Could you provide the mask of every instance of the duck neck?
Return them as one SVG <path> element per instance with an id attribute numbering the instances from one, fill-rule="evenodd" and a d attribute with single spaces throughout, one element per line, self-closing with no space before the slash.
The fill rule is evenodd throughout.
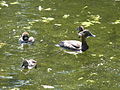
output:
<path id="1" fill-rule="evenodd" d="M 86 39 L 83 35 L 82 38 L 82 51 L 85 51 L 89 48 L 87 44 Z"/>

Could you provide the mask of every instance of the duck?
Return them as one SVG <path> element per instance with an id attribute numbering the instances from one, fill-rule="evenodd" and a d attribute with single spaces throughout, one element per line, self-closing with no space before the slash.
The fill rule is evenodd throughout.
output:
<path id="1" fill-rule="evenodd" d="M 29 59 L 25 59 L 22 64 L 21 67 L 24 69 L 28 69 L 37 68 L 37 61 L 36 61 L 32 59 L 27 60 Z"/>
<path id="2" fill-rule="evenodd" d="M 34 37 L 30 36 L 32 37 L 30 37 L 28 32 L 23 32 L 20 38 L 19 39 L 20 44 L 22 45 L 26 44 L 30 44 L 30 45 L 34 43 L 35 41 Z"/>
<path id="3" fill-rule="evenodd" d="M 78 35 L 80 39 L 81 37 L 81 41 L 75 40 L 66 40 L 62 41 L 58 44 L 56 46 L 66 49 L 79 52 L 80 53 L 84 52 L 89 49 L 89 47 L 87 43 L 86 38 L 91 37 L 95 37 L 95 35 L 93 35 L 90 31 L 83 28 L 83 26 L 79 26 L 77 29 L 78 31 Z"/>

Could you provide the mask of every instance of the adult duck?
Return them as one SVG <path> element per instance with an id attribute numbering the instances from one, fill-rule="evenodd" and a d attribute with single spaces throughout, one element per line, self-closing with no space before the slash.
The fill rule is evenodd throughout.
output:
<path id="1" fill-rule="evenodd" d="M 23 32 L 20 38 L 19 37 L 19 41 L 22 46 L 26 44 L 32 44 L 36 41 L 35 40 L 33 37 L 29 37 L 29 33 L 27 32 Z"/>
<path id="2" fill-rule="evenodd" d="M 90 31 L 86 30 L 81 26 L 77 28 L 78 32 L 79 38 L 81 37 L 81 41 L 73 40 L 66 40 L 62 41 L 58 44 L 55 46 L 63 47 L 61 48 L 68 49 L 74 51 L 76 51 L 80 53 L 81 53 L 89 49 L 89 47 L 86 40 L 87 37 L 95 37 L 95 35 L 93 35 Z"/>

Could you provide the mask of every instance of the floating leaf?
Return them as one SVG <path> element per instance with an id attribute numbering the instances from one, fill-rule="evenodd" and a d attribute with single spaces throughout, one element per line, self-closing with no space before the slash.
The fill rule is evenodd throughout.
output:
<path id="1" fill-rule="evenodd" d="M 103 54 L 99 54 L 99 57 L 103 57 L 104 55 Z"/>
<path id="2" fill-rule="evenodd" d="M 53 68 L 48 68 L 47 70 L 49 73 L 52 69 Z"/>
<path id="3" fill-rule="evenodd" d="M 43 22 L 48 23 L 50 21 L 44 20 L 40 20 Z"/>
<path id="4" fill-rule="evenodd" d="M 20 88 L 11 88 L 13 89 L 9 89 L 12 90 L 20 90 Z"/>
<path id="5" fill-rule="evenodd" d="M 104 64 L 102 63 L 101 63 L 96 66 L 102 66 Z"/>
<path id="6" fill-rule="evenodd" d="M 28 23 L 32 25 L 35 23 L 41 21 L 39 20 L 33 20 L 29 22 Z"/>
<path id="7" fill-rule="evenodd" d="M 7 44 L 5 43 L 0 43 L 0 48 L 1 48 Z"/>
<path id="8" fill-rule="evenodd" d="M 86 27 L 88 27 L 97 23 L 98 24 L 100 24 L 100 21 L 99 20 L 101 19 L 100 15 L 90 15 L 90 18 L 86 20 L 88 21 L 82 22 L 81 23 L 82 25 Z"/>
<path id="9" fill-rule="evenodd" d="M 95 57 L 96 55 L 97 54 L 92 54 L 90 55 Z"/>
<path id="10" fill-rule="evenodd" d="M 69 17 L 71 15 L 67 14 L 62 17 L 65 18 L 65 19 Z"/>
<path id="11" fill-rule="evenodd" d="M 6 70 L 2 69 L 0 71 L 4 71 Z"/>
<path id="12" fill-rule="evenodd" d="M 85 6 L 85 7 L 82 8 L 84 9 L 89 8 L 87 7 L 89 6 Z"/>
<path id="13" fill-rule="evenodd" d="M 83 78 L 84 77 L 80 77 L 79 79 L 78 77 L 78 80 L 82 80 Z"/>
<path id="14" fill-rule="evenodd" d="M 101 23 L 98 21 L 89 21 L 94 24 L 96 23 L 99 24 Z"/>
<path id="15" fill-rule="evenodd" d="M 52 21 L 54 20 L 54 18 L 48 17 L 47 20 Z"/>
<path id="16" fill-rule="evenodd" d="M 110 57 L 110 59 L 113 59 L 115 57 Z"/>
<path id="17" fill-rule="evenodd" d="M 54 20 L 54 18 L 50 17 L 46 18 L 48 17 L 40 17 L 43 19 L 41 21 L 46 23 L 50 23 L 49 22 Z"/>
<path id="18" fill-rule="evenodd" d="M 17 12 L 14 14 L 20 15 L 21 13 L 22 12 Z"/>
<path id="19" fill-rule="evenodd" d="M 74 24 L 79 24 L 81 22 L 76 21 L 78 22 L 74 22 Z"/>
<path id="20" fill-rule="evenodd" d="M 32 26 L 29 26 L 25 27 L 22 28 L 26 29 L 30 29 L 31 27 Z"/>
<path id="21" fill-rule="evenodd" d="M 110 42 L 108 43 L 111 45 L 114 43 Z"/>
<path id="22" fill-rule="evenodd" d="M 94 83 L 96 81 L 92 80 L 86 80 L 86 82 Z"/>
<path id="23" fill-rule="evenodd" d="M 76 17 L 79 17 L 81 15 L 76 15 Z"/>
<path id="24" fill-rule="evenodd" d="M 21 4 L 18 2 L 13 2 L 9 4 L 15 5 L 13 4 Z"/>
<path id="25" fill-rule="evenodd" d="M 51 21 L 55 19 L 51 17 L 46 18 L 48 17 L 41 17 L 42 19 Z"/>
<path id="26" fill-rule="evenodd" d="M 45 85 L 40 85 L 44 87 L 42 88 L 55 88 L 53 86 Z"/>
<path id="27" fill-rule="evenodd" d="M 100 15 L 92 15 L 89 17 L 95 21 L 99 21 L 101 19 Z"/>
<path id="28" fill-rule="evenodd" d="M 53 10 L 51 8 L 47 8 L 43 10 L 49 11 Z"/>
<path id="29" fill-rule="evenodd" d="M 36 22 L 32 21 L 27 23 L 31 24 L 29 25 L 32 25 Z"/>
<path id="30" fill-rule="evenodd" d="M 42 11 L 43 9 L 40 5 L 38 8 L 39 11 Z"/>
<path id="31" fill-rule="evenodd" d="M 14 38 L 19 38 L 21 36 L 14 36 Z"/>
<path id="32" fill-rule="evenodd" d="M 8 4 L 4 1 L 0 1 L 0 5 L 8 7 Z"/>
<path id="33" fill-rule="evenodd" d="M 116 20 L 115 22 L 112 22 L 112 24 L 120 24 L 120 20 Z"/>
<path id="34" fill-rule="evenodd" d="M 61 26 L 63 24 L 53 24 L 56 26 Z"/>
<path id="35" fill-rule="evenodd" d="M 90 76 L 97 75 L 99 74 L 96 73 L 91 73 Z"/>
<path id="36" fill-rule="evenodd" d="M 90 22 L 81 22 L 82 25 L 86 27 L 88 27 L 95 24 L 92 23 Z"/>

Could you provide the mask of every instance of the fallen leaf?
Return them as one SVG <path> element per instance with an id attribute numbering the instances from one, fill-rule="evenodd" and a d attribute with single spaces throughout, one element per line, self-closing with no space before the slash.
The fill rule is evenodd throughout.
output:
<path id="1" fill-rule="evenodd" d="M 52 69 L 53 68 L 48 68 L 47 70 L 49 73 Z"/>
<path id="2" fill-rule="evenodd" d="M 90 76 L 97 75 L 99 74 L 96 73 L 91 73 Z"/>
<path id="3" fill-rule="evenodd" d="M 43 9 L 40 5 L 38 8 L 39 11 L 42 11 Z"/>
<path id="4" fill-rule="evenodd" d="M 97 54 L 92 54 L 90 55 L 95 57 L 96 55 Z"/>
<path id="5" fill-rule="evenodd" d="M 83 78 L 84 77 L 80 77 L 79 79 L 78 77 L 78 80 L 82 80 Z"/>
<path id="6" fill-rule="evenodd" d="M 1 48 L 7 44 L 5 43 L 0 43 L 0 48 Z"/>
<path id="7" fill-rule="evenodd" d="M 49 11 L 53 10 L 51 8 L 47 8 L 43 10 Z"/>
<path id="8" fill-rule="evenodd" d="M 101 19 L 100 15 L 92 15 L 89 17 L 95 21 L 99 21 Z"/>
<path id="9" fill-rule="evenodd" d="M 86 80 L 86 82 L 94 83 L 96 81 L 92 80 Z"/>
<path id="10" fill-rule="evenodd" d="M 40 85 L 44 87 L 42 88 L 55 88 L 53 86 L 45 85 Z"/>
<path id="11" fill-rule="evenodd" d="M 67 14 L 62 16 L 64 17 L 62 18 L 66 18 L 65 19 L 69 17 L 71 15 Z"/>
<path id="12" fill-rule="evenodd" d="M 117 21 L 112 22 L 112 24 L 120 24 L 120 20 L 115 20 Z"/>
<path id="13" fill-rule="evenodd" d="M 81 22 L 82 25 L 86 27 L 88 27 L 92 25 L 94 25 L 94 24 L 88 21 L 89 22 Z"/>
<path id="14" fill-rule="evenodd" d="M 0 1 L 0 5 L 8 7 L 8 4 L 4 1 Z"/>
<path id="15" fill-rule="evenodd" d="M 49 22 L 54 20 L 54 18 L 50 17 L 40 17 L 43 19 L 41 21 L 46 23 L 50 23 Z"/>
<path id="16" fill-rule="evenodd" d="M 53 24 L 56 26 L 61 26 L 63 24 Z"/>
<path id="17" fill-rule="evenodd" d="M 110 59 L 113 59 L 115 57 L 110 57 Z"/>
<path id="18" fill-rule="evenodd" d="M 89 6 L 85 6 L 85 7 L 82 8 L 84 9 L 89 8 L 87 7 Z"/>
<path id="19" fill-rule="evenodd" d="M 108 43 L 111 45 L 114 43 L 110 42 Z"/>
<path id="20" fill-rule="evenodd" d="M 104 55 L 103 54 L 99 54 L 99 57 L 103 57 Z"/>
<path id="21" fill-rule="evenodd" d="M 21 4 L 18 2 L 13 2 L 9 4 L 15 5 L 13 4 Z"/>

